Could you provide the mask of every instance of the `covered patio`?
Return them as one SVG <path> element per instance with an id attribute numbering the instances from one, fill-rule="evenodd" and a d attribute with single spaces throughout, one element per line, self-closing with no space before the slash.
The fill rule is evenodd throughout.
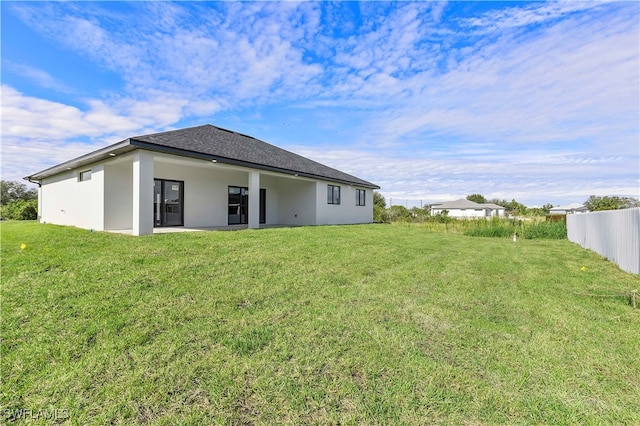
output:
<path id="1" fill-rule="evenodd" d="M 255 229 L 267 227 L 315 224 L 316 183 L 312 180 L 276 172 L 252 170 L 244 167 L 197 159 L 148 152 L 141 155 L 134 153 L 115 158 L 104 166 L 104 231 L 136 235 L 196 231 Z"/>
<path id="2" fill-rule="evenodd" d="M 153 234 L 167 234 L 171 233 L 194 232 L 229 231 L 236 231 L 250 229 L 246 223 L 241 225 L 215 226 L 187 227 L 182 226 L 174 227 L 157 227 L 153 229 Z M 105 230 L 105 232 L 128 235 L 133 235 L 133 229 L 115 229 L 111 230 Z M 302 225 L 262 225 L 257 229 L 280 228 L 284 228 L 300 226 Z"/>

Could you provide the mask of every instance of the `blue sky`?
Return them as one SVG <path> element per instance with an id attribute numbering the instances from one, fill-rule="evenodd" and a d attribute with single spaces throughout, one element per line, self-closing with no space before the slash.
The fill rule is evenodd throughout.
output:
<path id="1" fill-rule="evenodd" d="M 250 135 L 376 183 L 386 198 L 409 205 L 457 199 L 476 192 L 488 198 L 515 199 L 529 206 L 583 202 L 592 194 L 640 197 L 640 2 L 241 2 L 1 2 L 2 7 L 2 179 L 13 180 L 131 136 L 208 123 Z"/>

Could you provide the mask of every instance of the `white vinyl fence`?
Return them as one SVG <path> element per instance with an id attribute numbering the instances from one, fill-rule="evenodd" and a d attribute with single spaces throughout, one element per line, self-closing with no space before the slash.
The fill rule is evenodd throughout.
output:
<path id="1" fill-rule="evenodd" d="M 621 269 L 634 274 L 640 274 L 640 208 L 632 208 L 633 209 L 614 210 L 567 215 L 567 231 L 569 240 L 580 245 L 585 248 L 592 250 L 619 265 Z"/>

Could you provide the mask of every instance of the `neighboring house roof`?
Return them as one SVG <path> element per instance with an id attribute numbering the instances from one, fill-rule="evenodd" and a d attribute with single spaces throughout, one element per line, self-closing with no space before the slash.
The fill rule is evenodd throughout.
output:
<path id="1" fill-rule="evenodd" d="M 247 167 L 273 171 L 361 186 L 378 190 L 377 185 L 303 157 L 247 135 L 211 125 L 203 125 L 195 127 L 133 137 L 26 177 L 29 181 L 38 181 L 71 168 L 76 168 L 109 158 L 114 155 L 120 155 L 138 148 L 184 156 L 198 158 Z"/>
<path id="2" fill-rule="evenodd" d="M 491 203 L 484 203 L 479 205 L 483 206 L 482 207 L 494 209 L 501 209 L 505 210 L 505 208 L 506 207 Z"/>
<path id="3" fill-rule="evenodd" d="M 432 208 L 435 209 L 479 209 L 484 208 L 484 205 L 479 204 L 466 199 L 461 199 L 459 200 L 453 201 L 435 204 L 432 204 Z"/>
<path id="4" fill-rule="evenodd" d="M 588 209 L 587 207 L 582 204 L 578 203 L 573 203 L 564 206 L 560 206 L 554 207 L 549 210 L 550 212 L 555 211 L 587 211 Z"/>

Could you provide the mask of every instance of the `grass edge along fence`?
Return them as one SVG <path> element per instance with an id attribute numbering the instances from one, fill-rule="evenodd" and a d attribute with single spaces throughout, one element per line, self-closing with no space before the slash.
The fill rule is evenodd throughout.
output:
<path id="1" fill-rule="evenodd" d="M 618 265 L 621 269 L 634 274 L 640 274 L 640 208 L 633 208 L 629 209 L 601 211 L 567 216 L 567 223 L 568 239 L 572 242 L 597 253 Z"/>
<path id="2" fill-rule="evenodd" d="M 499 218 L 495 217 L 489 220 L 483 218 L 473 219 L 458 219 L 445 216 L 436 216 L 428 216 L 415 225 L 422 226 L 436 232 L 454 233 L 477 237 L 512 238 L 515 234 L 517 238 L 532 239 L 567 239 L 567 234 L 566 224 L 562 221 L 526 220 L 511 218 Z M 406 223 L 400 220 L 394 223 Z"/>
<path id="3" fill-rule="evenodd" d="M 517 219 L 509 219 L 493 218 L 490 220 L 473 220 L 470 224 L 470 228 L 463 234 L 469 236 L 490 237 L 507 238 L 512 237 L 530 239 L 563 239 L 567 238 L 567 232 L 566 225 L 561 221 L 525 221 Z"/>

